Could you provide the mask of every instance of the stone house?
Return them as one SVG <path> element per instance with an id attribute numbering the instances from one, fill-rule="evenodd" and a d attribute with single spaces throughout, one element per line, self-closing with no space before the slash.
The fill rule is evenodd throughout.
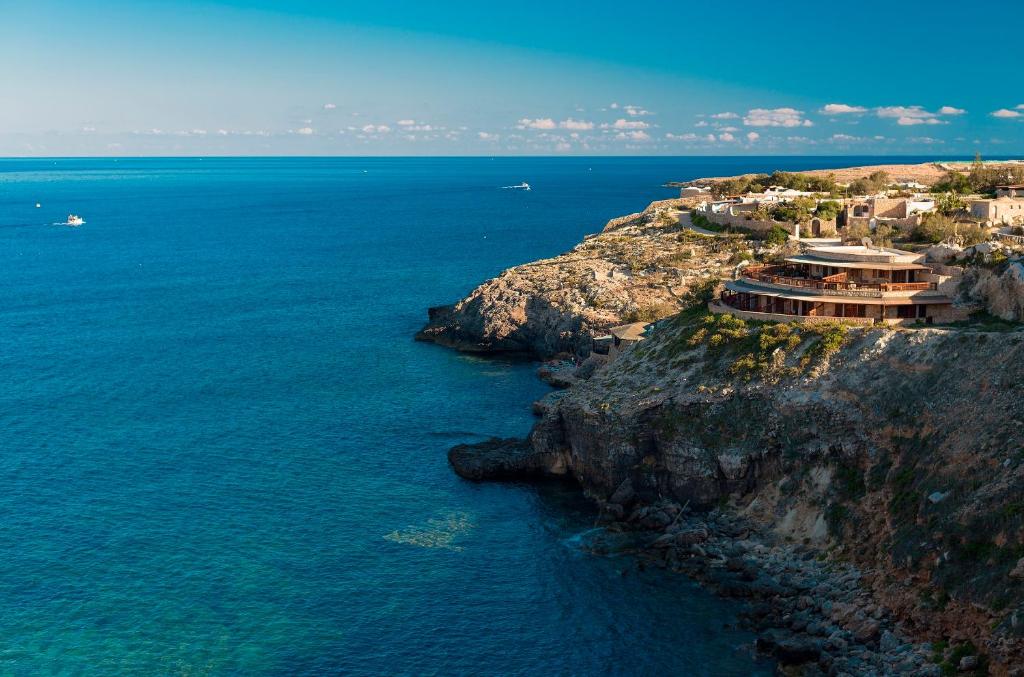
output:
<path id="1" fill-rule="evenodd" d="M 970 202 L 970 210 L 971 216 L 979 221 L 1012 225 L 1024 221 L 1024 192 L 1021 198 L 1005 196 L 993 199 L 975 200 Z"/>

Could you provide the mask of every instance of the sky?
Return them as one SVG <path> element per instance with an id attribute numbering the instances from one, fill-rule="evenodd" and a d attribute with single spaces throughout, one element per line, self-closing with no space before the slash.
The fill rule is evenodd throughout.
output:
<path id="1" fill-rule="evenodd" d="M 0 0 L 0 156 L 270 155 L 972 155 L 977 151 L 990 158 L 1024 155 L 1024 91 L 1017 84 L 1024 58 L 1019 48 L 1019 7 L 1014 0 L 862 2 L 602 2 L 516 0 L 512 2 L 383 0 L 348 2 L 255 0 L 251 2 Z"/>

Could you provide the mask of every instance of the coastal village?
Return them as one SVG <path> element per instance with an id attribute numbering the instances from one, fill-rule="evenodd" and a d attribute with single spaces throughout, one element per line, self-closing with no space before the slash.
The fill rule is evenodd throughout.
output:
<path id="1" fill-rule="evenodd" d="M 773 173 L 681 185 L 680 222 L 693 231 L 709 236 L 742 235 L 782 246 L 767 262 L 742 260 L 708 307 L 712 313 L 727 313 L 747 320 L 785 322 L 839 322 L 856 325 L 893 325 L 948 324 L 966 321 L 980 309 L 960 296 L 966 262 L 1010 260 L 1010 272 L 1024 284 L 1024 267 L 1013 253 L 1024 251 L 1024 163 L 1013 161 L 986 163 L 979 158 L 971 165 L 952 163 L 935 166 L 945 173 L 932 186 L 909 177 L 876 171 L 848 183 L 837 182 L 832 174 Z M 644 322 L 614 327 L 601 341 L 614 347 L 642 340 Z"/>
<path id="2" fill-rule="evenodd" d="M 454 305 L 435 307 L 418 338 L 474 353 L 522 353 L 545 359 L 539 375 L 558 389 L 533 404 L 538 420 L 528 438 L 458 445 L 448 455 L 454 470 L 468 480 L 570 477 L 598 504 L 608 541 L 595 544 L 596 553 L 622 550 L 616 535 L 630 538 L 627 551 L 647 563 L 685 573 L 719 593 L 751 604 L 745 625 L 757 633 L 757 647 L 793 675 L 1024 675 L 1024 396 L 1019 392 L 1024 354 L 1024 163 L 974 161 L 725 177 L 676 184 L 681 194 L 615 220 L 565 254 L 508 269 Z"/>

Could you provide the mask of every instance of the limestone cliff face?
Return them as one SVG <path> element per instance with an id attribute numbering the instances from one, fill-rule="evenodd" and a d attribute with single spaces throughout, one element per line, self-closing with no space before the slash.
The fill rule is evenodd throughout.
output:
<path id="1" fill-rule="evenodd" d="M 612 518 L 668 501 L 698 509 L 722 507 L 752 521 L 781 541 L 816 548 L 822 558 L 856 564 L 879 599 L 896 612 L 904 627 L 922 640 L 973 641 L 1002 668 L 1024 663 L 1024 331 L 1008 324 L 1002 331 L 955 328 L 857 329 L 838 326 L 755 325 L 693 309 L 677 314 L 698 282 L 727 272 L 757 245 L 739 238 L 704 238 L 679 227 L 677 201 L 666 201 L 609 223 L 605 230 L 560 257 L 516 267 L 485 283 L 456 305 L 435 309 L 419 338 L 474 352 L 511 351 L 547 356 L 563 352 L 588 353 L 593 337 L 622 322 L 661 316 L 647 339 L 605 364 L 595 356 L 564 382 L 574 385 L 534 405 L 541 417 L 527 441 L 492 441 L 482 448 L 458 447 L 449 455 L 455 468 L 467 478 L 554 474 L 574 477 Z M 1010 256 L 956 250 L 957 264 L 967 266 L 961 289 L 1007 321 L 1024 318 L 1024 269 Z"/>
<path id="2" fill-rule="evenodd" d="M 512 268 L 476 288 L 469 296 L 453 305 L 431 308 L 428 324 L 416 337 L 469 352 L 515 352 L 547 357 L 561 353 L 589 353 L 593 338 L 606 332 L 609 327 L 631 321 L 655 319 L 678 311 L 682 299 L 695 280 L 720 273 L 749 245 L 741 239 L 712 239 L 693 234 L 679 226 L 679 199 L 652 203 L 644 212 L 612 220 L 603 231 L 562 255 Z"/>
<path id="3" fill-rule="evenodd" d="M 875 589 L 922 637 L 970 639 L 1003 662 L 1021 659 L 1024 630 L 1024 331 L 984 332 L 948 329 L 870 329 L 754 327 L 732 320 L 689 313 L 656 326 L 653 336 L 542 407 L 544 414 L 530 437 L 535 450 L 555 459 L 601 502 L 625 485 L 645 504 L 664 498 L 704 508 L 727 503 L 782 538 L 811 544 L 872 571 Z"/>

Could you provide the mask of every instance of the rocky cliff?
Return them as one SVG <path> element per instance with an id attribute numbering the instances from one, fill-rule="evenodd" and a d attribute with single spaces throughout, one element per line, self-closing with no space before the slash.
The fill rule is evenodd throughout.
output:
<path id="1" fill-rule="evenodd" d="M 989 332 L 951 329 L 846 329 L 835 327 L 750 326 L 733 318 L 690 313 L 660 324 L 651 337 L 547 405 L 530 439 L 535 449 L 560 458 L 552 470 L 569 472 L 597 499 L 606 503 L 622 485 L 630 486 L 634 501 L 650 503 L 667 498 L 704 509 L 726 504 L 784 540 L 805 543 L 878 572 L 871 585 L 921 636 L 975 641 L 1004 663 L 1020 659 L 1024 632 L 1024 366 L 1024 331 Z"/>
<path id="2" fill-rule="evenodd" d="M 761 600 L 773 608 L 759 617 L 773 629 L 763 636 L 765 649 L 832 674 L 938 674 L 943 670 L 1020 674 L 1024 661 L 1024 345 L 1024 333 L 1014 325 L 892 329 L 752 324 L 727 316 L 712 316 L 699 306 L 656 322 L 647 339 L 610 361 L 587 360 L 568 390 L 553 393 L 535 406 L 541 417 L 527 441 L 493 442 L 479 454 L 473 447 L 454 448 L 450 457 L 457 471 L 471 479 L 550 474 L 575 478 L 613 522 L 663 532 L 654 542 L 661 562 L 708 581 L 722 591 Z M 454 346 L 486 350 L 516 349 L 542 355 L 581 349 L 593 333 L 621 321 L 639 299 L 683 302 L 687 285 L 728 268 L 751 243 L 699 239 L 660 219 L 658 205 L 610 226 L 604 233 L 560 258 L 515 269 L 481 286 L 468 298 L 432 318 L 426 337 Z M 567 284 L 572 272 L 625 265 L 616 258 L 633 247 L 644 248 L 643 261 L 659 262 L 659 246 L 703 263 L 680 268 L 640 263 L 618 284 L 596 275 L 584 285 Z M 1014 297 L 1014 270 L 968 271 L 966 289 Z M 587 302 L 599 288 L 616 300 L 603 308 Z"/>
<path id="3" fill-rule="evenodd" d="M 656 201 L 642 212 L 610 221 L 601 233 L 589 237 L 571 251 L 557 257 L 514 267 L 477 287 L 469 296 L 453 305 L 431 308 L 427 325 L 416 338 L 470 352 L 513 352 L 548 357 L 561 353 L 589 353 L 593 337 L 606 333 L 608 328 L 627 322 L 657 319 L 677 312 L 693 284 L 709 275 L 716 275 L 741 258 L 750 245 L 741 238 L 710 238 L 696 234 L 679 224 L 681 200 Z"/>

